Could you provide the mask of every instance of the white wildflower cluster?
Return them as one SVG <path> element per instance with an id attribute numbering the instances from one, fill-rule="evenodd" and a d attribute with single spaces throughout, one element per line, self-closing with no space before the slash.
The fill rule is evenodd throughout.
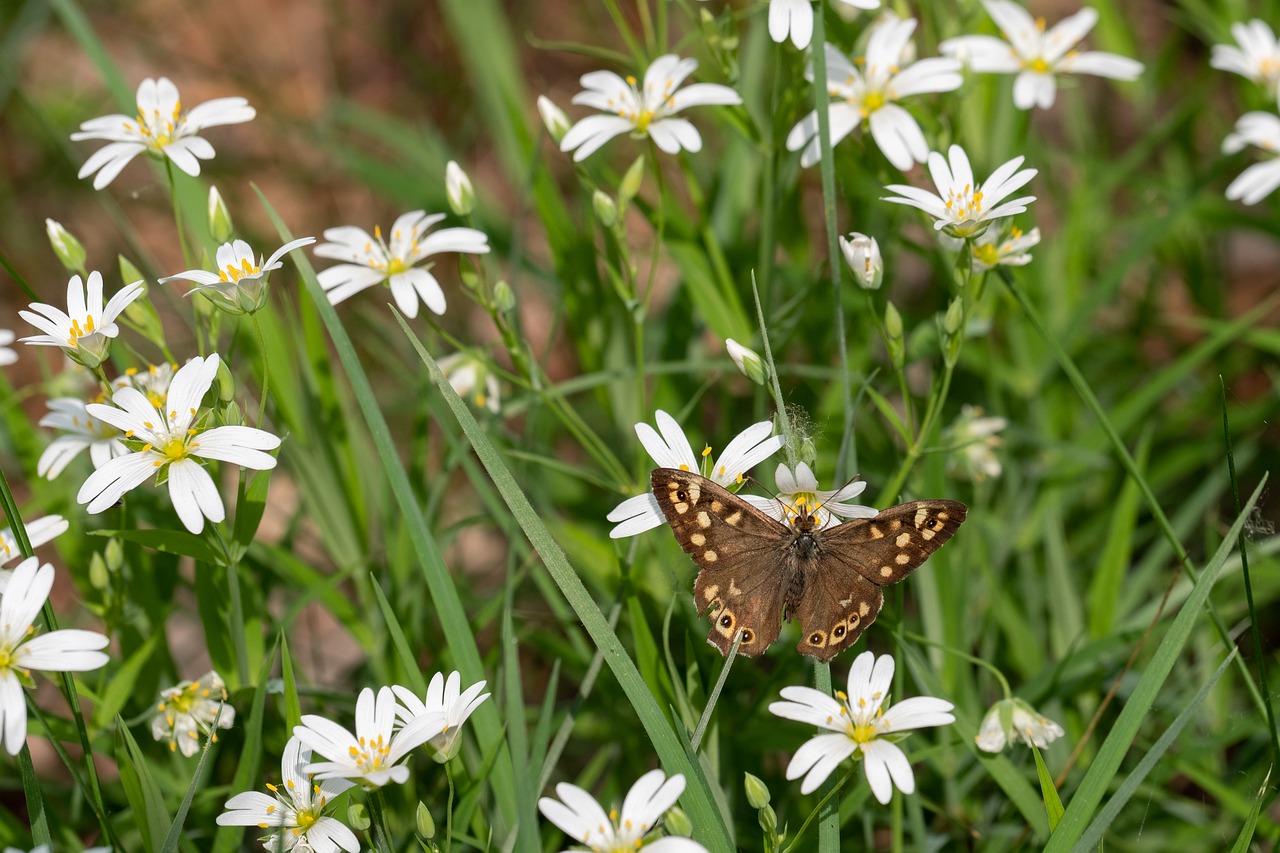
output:
<path id="1" fill-rule="evenodd" d="M 1272 111 L 1250 111 L 1239 118 L 1233 130 L 1222 142 L 1222 151 L 1227 154 L 1236 154 L 1251 146 L 1260 149 L 1265 155 L 1263 160 L 1248 167 L 1229 184 L 1225 197 L 1251 205 L 1256 204 L 1280 187 L 1280 116 L 1276 102 L 1280 95 L 1280 45 L 1271 26 L 1257 18 L 1244 23 L 1233 23 L 1231 30 L 1237 45 L 1213 45 L 1210 63 L 1214 68 L 1238 74 L 1258 86 L 1273 105 Z"/>

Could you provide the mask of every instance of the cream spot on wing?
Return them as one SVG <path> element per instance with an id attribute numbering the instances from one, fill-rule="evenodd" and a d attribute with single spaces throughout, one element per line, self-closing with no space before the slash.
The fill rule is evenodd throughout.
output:
<path id="1" fill-rule="evenodd" d="M 880 528 L 873 524 L 869 526 L 869 531 L 873 539 L 883 538 L 884 534 Z"/>
<path id="2" fill-rule="evenodd" d="M 741 511 L 736 511 L 724 519 L 726 523 L 732 526 L 736 526 L 740 521 L 742 516 Z"/>
<path id="3" fill-rule="evenodd" d="M 931 540 L 936 535 L 936 531 L 928 528 L 920 529 L 921 536 L 927 541 Z"/>
<path id="4" fill-rule="evenodd" d="M 690 504 L 691 503 L 696 505 L 700 498 L 700 487 L 695 483 L 689 483 L 688 486 Z"/>
<path id="5" fill-rule="evenodd" d="M 734 579 L 730 579 L 729 594 L 732 596 L 739 596 L 742 594 L 742 590 L 737 587 Z"/>
<path id="6" fill-rule="evenodd" d="M 895 562 L 899 565 L 904 565 L 908 564 L 911 560 L 911 556 L 904 552 L 898 554 L 895 558 Z"/>
<path id="7" fill-rule="evenodd" d="M 919 507 L 916 512 L 913 523 L 916 528 L 921 528 L 929 514 L 929 510 L 925 507 Z"/>
<path id="8" fill-rule="evenodd" d="M 864 617 L 868 614 L 870 610 L 870 605 L 864 601 L 859 603 L 859 618 Z"/>
<path id="9" fill-rule="evenodd" d="M 900 529 L 902 525 L 901 520 L 895 519 L 891 523 L 890 527 L 892 531 L 896 531 Z"/>
<path id="10" fill-rule="evenodd" d="M 697 516 L 697 522 L 700 527 L 704 529 L 709 528 L 712 523 L 710 517 L 706 511 L 700 511 Z"/>
<path id="11" fill-rule="evenodd" d="M 711 509 L 713 513 L 720 514 L 723 510 L 723 504 L 717 500 L 713 500 L 711 505 Z"/>
<path id="12" fill-rule="evenodd" d="M 703 553 L 703 558 L 706 562 L 711 563 L 715 562 L 719 559 L 717 553 L 713 550 L 708 550 Z"/>
<path id="13" fill-rule="evenodd" d="M 940 511 L 937 515 L 937 519 L 941 522 L 945 522 L 949 517 L 948 513 L 944 511 Z"/>
<path id="14" fill-rule="evenodd" d="M 689 504 L 681 502 L 682 503 L 675 503 L 674 507 L 677 513 L 681 515 L 685 514 L 689 509 Z"/>
<path id="15" fill-rule="evenodd" d="M 910 533 L 904 532 L 897 537 L 896 542 L 897 547 L 901 548 L 906 546 L 911 540 Z"/>
<path id="16" fill-rule="evenodd" d="M 716 583 L 706 588 L 703 593 L 705 599 L 709 602 L 713 601 L 717 598 L 720 588 Z"/>
<path id="17" fill-rule="evenodd" d="M 886 577 L 886 578 L 892 576 L 893 572 L 893 569 L 886 565 L 881 567 L 880 572 L 881 576 Z"/>
<path id="18" fill-rule="evenodd" d="M 695 532 L 690 535 L 690 540 L 694 546 L 699 547 L 705 546 L 706 538 L 703 534 Z"/>

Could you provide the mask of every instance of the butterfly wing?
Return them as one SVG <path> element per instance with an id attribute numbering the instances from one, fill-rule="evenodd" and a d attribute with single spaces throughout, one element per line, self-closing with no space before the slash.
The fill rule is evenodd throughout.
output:
<path id="1" fill-rule="evenodd" d="M 694 587 L 694 598 L 700 613 L 711 609 L 712 628 L 707 640 L 726 655 L 739 631 L 743 632 L 739 652 L 750 657 L 761 654 L 780 634 L 784 589 L 788 580 L 783 555 L 788 529 L 734 494 L 698 474 L 670 468 L 658 468 L 651 473 L 652 490 L 678 542 L 700 568 Z"/>
<path id="2" fill-rule="evenodd" d="M 855 641 L 880 612 L 884 597 L 879 587 L 900 582 L 950 539 L 968 514 L 964 503 L 945 500 L 925 500 L 890 507 L 873 518 L 855 520 L 818 532 L 818 552 L 804 563 L 804 590 L 795 614 L 801 623 L 803 637 L 796 649 L 826 662 Z"/>

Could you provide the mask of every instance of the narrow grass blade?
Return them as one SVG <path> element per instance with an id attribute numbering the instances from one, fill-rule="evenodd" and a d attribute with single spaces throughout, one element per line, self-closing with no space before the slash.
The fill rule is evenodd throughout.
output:
<path id="1" fill-rule="evenodd" d="M 38 845 L 48 845 L 51 841 L 46 810 L 28 746 L 24 743 L 18 755 L 18 761 L 33 841 Z"/>
<path id="2" fill-rule="evenodd" d="M 152 774 L 148 763 L 124 721 L 117 716 L 115 750 L 120 779 L 144 848 L 149 853 L 154 853 L 161 849 L 171 822 L 160 787 Z"/>
<path id="3" fill-rule="evenodd" d="M 1252 840 L 1264 801 L 1266 801 L 1271 771 L 1269 770 L 1253 801 L 1253 805 L 1245 822 L 1231 849 L 1230 853 L 1249 853 Z"/>
<path id="4" fill-rule="evenodd" d="M 1038 748 L 1032 745 L 1031 750 L 1033 754 L 1049 827 L 1051 832 L 1055 829 L 1065 810 L 1052 777 Z"/>
<path id="5" fill-rule="evenodd" d="M 554 538 L 535 510 L 479 424 L 399 313 L 395 315 L 405 334 L 430 372 L 442 396 L 448 404 L 509 508 L 563 594 L 603 655 L 623 691 L 634 708 L 668 774 L 684 773 L 687 786 L 682 802 L 695 826 L 698 838 L 712 850 L 733 850 L 733 844 L 701 767 L 688 759 L 683 746 L 635 666 Z"/>
<path id="6" fill-rule="evenodd" d="M 1164 732 L 1122 784 L 1085 831 L 1075 849 L 1097 849 L 1102 842 L 1105 831 L 1188 723 L 1193 719 L 1201 704 L 1232 662 L 1231 658 L 1238 654 L 1236 648 L 1232 651 L 1168 728 Z"/>
<path id="7" fill-rule="evenodd" d="M 1121 763 L 1193 629 L 1216 578 L 1234 548 L 1238 536 L 1267 482 L 1264 476 L 1260 483 L 1200 576 L 1193 591 L 1156 649 L 1149 663 L 1073 797 L 1057 829 L 1050 838 L 1045 853 L 1054 853 L 1073 849 L 1118 772 Z"/>

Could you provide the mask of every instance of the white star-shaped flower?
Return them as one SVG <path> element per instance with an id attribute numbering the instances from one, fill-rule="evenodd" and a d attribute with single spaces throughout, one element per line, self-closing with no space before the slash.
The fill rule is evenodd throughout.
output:
<path id="1" fill-rule="evenodd" d="M 1033 258 L 1027 250 L 1039 244 L 1041 238 L 1038 227 L 1025 232 L 1015 226 L 1010 226 L 1007 233 L 989 229 L 973 240 L 971 247 L 971 263 L 974 272 L 984 272 L 999 266 L 1021 266 L 1029 264 Z"/>
<path id="2" fill-rule="evenodd" d="M 1271 156 L 1261 162 L 1253 164 L 1233 180 L 1226 190 L 1226 197 L 1230 200 L 1239 200 L 1248 205 L 1256 204 L 1280 186 L 1280 116 L 1270 113 L 1255 111 L 1241 116 L 1231 133 L 1225 139 L 1222 146 L 1223 152 L 1229 154 L 1237 153 L 1250 144 L 1260 148 Z"/>
<path id="3" fill-rule="evenodd" d="M 106 357 L 111 341 L 120 332 L 115 320 L 127 306 L 146 291 L 143 283 L 138 281 L 124 287 L 103 304 L 103 281 L 100 272 L 89 272 L 87 283 L 77 274 L 69 279 L 67 290 L 67 312 L 46 303 L 33 303 L 18 315 L 46 334 L 21 338 L 22 342 L 32 345 L 62 347 L 72 359 L 91 369 L 96 368 Z"/>
<path id="4" fill-rule="evenodd" d="M 1020 740 L 1029 747 L 1033 745 L 1039 749 L 1044 749 L 1066 733 L 1058 723 L 1040 714 L 1026 702 L 1017 698 L 1008 698 L 998 702 L 989 709 L 980 726 L 974 741 L 980 750 L 993 753 L 1001 752 L 1009 742 Z"/>
<path id="5" fill-rule="evenodd" d="M 38 421 L 40 426 L 60 430 L 64 433 L 56 437 L 41 454 L 37 463 L 37 474 L 51 480 L 55 479 L 74 458 L 87 449 L 95 469 L 116 457 L 129 453 L 128 449 L 121 440 L 122 433 L 114 427 L 88 414 L 86 402 L 77 398 L 51 398 L 47 404 L 50 411 Z"/>
<path id="6" fill-rule="evenodd" d="M 69 524 L 63 516 L 54 514 L 37 518 L 24 525 L 28 541 L 33 549 L 50 541 L 68 530 Z M 11 527 L 0 530 L 0 566 L 4 566 L 20 556 L 20 551 Z M 0 593 L 4 592 L 13 573 L 12 571 L 0 569 Z"/>
<path id="7" fill-rule="evenodd" d="M 836 691 L 836 699 L 812 688 L 800 686 L 782 688 L 781 695 L 785 701 L 771 703 L 769 711 L 780 717 L 814 725 L 835 733 L 817 735 L 798 749 L 785 772 L 788 779 L 805 777 L 801 787 L 802 795 L 813 792 L 842 761 L 856 754 L 863 759 L 866 777 L 876 799 L 883 804 L 888 804 L 894 786 L 906 794 L 914 793 L 914 778 L 909 761 L 894 741 L 898 733 L 953 723 L 952 703 L 933 697 L 912 697 L 884 709 L 894 672 L 894 660 L 889 654 L 877 657 L 869 650 L 856 658 L 848 675 L 848 693 Z"/>
<path id="8" fill-rule="evenodd" d="M 216 251 L 217 272 L 202 270 L 189 270 L 159 279 L 161 283 L 179 279 L 195 282 L 198 286 L 188 291 L 188 295 L 199 292 L 211 298 L 216 304 L 233 313 L 252 313 L 265 305 L 269 273 L 283 266 L 281 259 L 287 252 L 316 242 L 314 237 L 302 237 L 284 244 L 264 260 L 255 256 L 249 244 L 242 240 L 222 244 Z"/>
<path id="9" fill-rule="evenodd" d="M 420 209 L 399 216 L 392 225 L 389 241 L 384 240 L 380 228 L 375 226 L 374 237 L 355 225 L 327 229 L 323 236 L 328 241 L 314 248 L 314 255 L 345 262 L 319 272 L 318 279 L 331 304 L 338 304 L 354 294 L 379 283 L 386 283 L 401 313 L 410 318 L 417 317 L 419 300 L 436 315 L 445 313 L 446 301 L 442 288 L 430 271 L 431 264 L 421 268 L 417 265 L 434 255 L 445 252 L 484 254 L 489 252 L 486 235 L 477 229 L 465 227 L 446 228 L 428 235 L 426 231 L 445 218 L 445 214 L 427 214 Z"/>
<path id="10" fill-rule="evenodd" d="M 685 787 L 684 777 L 678 773 L 667 780 L 662 770 L 653 770 L 641 777 L 632 787 L 624 800 L 621 811 L 606 812 L 588 791 L 568 783 L 560 783 L 555 788 L 560 800 L 544 797 L 539 800 L 538 806 L 543 815 L 576 842 L 583 844 L 594 853 L 613 853 L 645 849 L 655 853 L 708 853 L 703 846 L 689 839 L 675 836 L 666 836 L 646 842 L 645 837 L 668 810 L 675 805 Z"/>
<path id="11" fill-rule="evenodd" d="M 381 787 L 391 782 L 402 784 L 408 779 L 409 771 L 403 760 L 417 747 L 428 741 L 443 730 L 445 716 L 443 712 L 427 713 L 412 719 L 397 729 L 396 696 L 391 687 L 382 687 L 375 696 L 371 688 L 364 688 L 357 698 L 354 733 L 320 715 L 302 715 L 302 725 L 295 726 L 294 733 L 304 745 L 328 760 L 307 765 L 303 770 L 319 779 L 347 779 L 368 787 Z"/>
<path id="12" fill-rule="evenodd" d="M 741 97 L 732 88 L 717 84 L 693 84 L 680 89 L 681 84 L 697 67 L 697 61 L 668 54 L 657 58 L 647 69 L 642 87 L 632 75 L 624 78 L 611 71 L 590 72 L 579 79 L 585 90 L 574 96 L 571 103 L 589 106 L 606 114 L 589 116 L 574 124 L 559 143 L 562 151 L 574 151 L 574 161 L 581 161 L 619 134 L 631 132 L 638 136 L 649 136 L 660 150 L 673 155 L 684 149 L 694 153 L 702 148 L 701 135 L 691 123 L 674 115 L 690 106 L 742 104 Z"/>
<path id="13" fill-rule="evenodd" d="M 829 96 L 830 143 L 833 147 L 866 120 L 873 138 L 885 157 L 897 168 L 904 171 L 927 158 L 929 149 L 922 130 L 912 115 L 896 102 L 900 99 L 925 93 L 954 91 L 962 85 L 961 64 L 954 59 L 935 57 L 904 64 L 903 56 L 917 23 L 914 19 L 890 17 L 873 27 L 864 56 L 853 62 L 831 43 L 824 46 Z M 820 160 L 817 111 L 806 115 L 788 134 L 785 147 L 793 152 L 803 149 L 801 165 L 807 168 Z M 807 80 L 814 80 L 811 66 L 806 73 Z"/>
<path id="14" fill-rule="evenodd" d="M 352 783 L 342 779 L 329 779 L 316 783 L 305 769 L 311 763 L 311 750 L 304 747 L 296 736 L 287 742 L 281 761 L 281 786 L 267 784 L 270 795 L 254 791 L 238 793 L 225 803 L 225 811 L 217 817 L 216 824 L 223 826 L 257 826 L 272 833 L 259 839 L 267 851 L 281 850 L 302 853 L 335 853 L 339 850 L 355 853 L 361 849 L 358 837 L 338 819 L 324 814 L 326 806 L 339 795 L 352 787 Z"/>
<path id="15" fill-rule="evenodd" d="M 802 50 L 808 47 L 811 40 L 814 26 L 814 12 L 811 0 L 770 0 L 768 12 L 768 28 L 772 40 L 780 44 L 786 41 L 789 35 L 795 47 Z M 881 0 L 838 0 L 846 5 L 864 10 L 873 10 L 879 8 Z"/>
<path id="16" fill-rule="evenodd" d="M 730 441 L 722 455 L 703 473 L 721 486 L 730 487 L 740 485 L 746 472 L 781 448 L 785 440 L 782 435 L 772 436 L 773 427 L 771 421 L 763 421 L 752 425 Z M 699 471 L 700 464 L 679 424 L 666 412 L 657 410 L 656 419 L 660 433 L 645 423 L 636 424 L 635 429 L 638 437 L 658 467 L 675 468 L 686 471 Z M 665 518 L 655 496 L 648 491 L 622 502 L 608 514 L 607 519 L 618 524 L 610 532 L 610 538 L 625 538 L 665 524 Z M 701 455 L 704 459 L 709 457 L 711 450 L 708 446 Z"/>
<path id="17" fill-rule="evenodd" d="M 951 145 L 946 159 L 940 152 L 929 152 L 928 166 L 938 194 L 909 185 L 889 185 L 885 189 L 898 193 L 899 197 L 887 197 L 882 200 L 918 207 L 935 219 L 935 229 L 944 230 L 951 237 L 973 237 L 985 231 L 991 221 L 1023 212 L 1035 196 L 1027 196 L 1005 201 L 1008 196 L 1028 183 L 1038 172 L 1034 169 L 1018 170 L 1025 159 L 1020 155 L 997 168 L 986 181 L 980 184 L 975 181 L 967 153 L 958 145 Z"/>
<path id="18" fill-rule="evenodd" d="M 1271 27 L 1262 20 L 1254 19 L 1244 23 L 1232 23 L 1231 31 L 1238 45 L 1213 45 L 1210 62 L 1212 67 L 1241 75 L 1266 88 L 1273 98 L 1280 93 L 1280 45 Z"/>
<path id="19" fill-rule="evenodd" d="M 18 357 L 16 352 L 12 347 L 16 337 L 13 331 L 6 329 L 0 329 L 0 366 L 5 366 L 10 365 L 16 362 Z"/>
<path id="20" fill-rule="evenodd" d="M 817 479 L 808 465 L 801 461 L 793 471 L 781 462 L 774 473 L 778 492 L 774 499 L 753 495 L 740 495 L 746 500 L 774 519 L 790 525 L 804 510 L 814 519 L 818 530 L 841 523 L 841 519 L 872 518 L 879 513 L 875 508 L 845 502 L 863 493 L 867 486 L 865 481 L 852 482 L 837 490 L 819 490 Z"/>
<path id="21" fill-rule="evenodd" d="M 147 152 L 162 159 L 166 157 L 185 173 L 196 177 L 200 172 L 200 161 L 215 157 L 214 147 L 198 133 L 209 127 L 247 122 L 255 117 L 256 112 L 243 97 L 225 97 L 205 102 L 184 113 L 177 88 L 167 77 L 156 80 L 148 77 L 139 84 L 136 96 L 137 114 L 134 118 L 121 114 L 107 115 L 84 122 L 79 132 L 71 134 L 71 140 L 105 140 L 110 143 L 91 155 L 80 170 L 78 177 L 84 178 L 95 173 L 94 188 L 101 189 L 108 185 L 136 155 Z"/>
<path id="22" fill-rule="evenodd" d="M 1058 74 L 1088 74 L 1121 80 L 1136 80 L 1145 67 L 1140 62 L 1111 53 L 1095 51 L 1077 52 L 1074 48 L 1094 26 L 1098 18 L 1096 10 L 1086 7 L 1047 30 L 1044 18 L 1034 18 L 1021 6 L 1009 0 L 983 0 L 984 6 L 1003 34 L 1004 39 L 982 35 L 963 36 L 946 40 L 938 47 L 942 53 L 959 59 L 979 73 L 1017 74 L 1013 90 L 1015 106 L 1026 111 L 1033 107 L 1050 108 L 1055 100 Z"/>
<path id="23" fill-rule="evenodd" d="M 21 750 L 26 738 L 27 709 L 22 679 L 29 679 L 31 669 L 49 672 L 79 672 L 99 669 L 110 659 L 101 650 L 108 645 L 108 638 L 100 633 L 77 629 L 63 629 L 36 636 L 34 623 L 49 595 L 54 579 L 54 570 L 50 564 L 40 565 L 37 558 L 31 557 L 21 562 L 14 570 L 0 600 L 0 725 L 5 751 L 14 756 Z"/>
<path id="24" fill-rule="evenodd" d="M 227 693 L 224 682 L 216 671 L 211 671 L 196 681 L 185 680 L 174 686 L 161 691 L 161 697 L 151 722 L 152 737 L 157 741 L 167 741 L 171 751 L 180 751 L 186 758 L 194 755 L 200 747 L 201 735 L 217 740 L 215 728 L 230 729 L 235 721 L 235 709 L 226 703 Z"/>
<path id="25" fill-rule="evenodd" d="M 396 711 L 397 716 L 406 724 L 420 717 L 430 715 L 438 718 L 443 715 L 442 729 L 431 736 L 427 745 L 434 751 L 437 762 L 445 763 L 456 755 L 462 725 L 469 717 L 490 695 L 482 692 L 487 682 L 482 681 L 472 685 L 463 692 L 460 688 L 460 673 L 454 670 L 447 677 L 441 672 L 436 672 L 429 684 L 425 697 L 420 699 L 408 688 L 398 685 L 391 687 L 399 701 Z"/>
<path id="26" fill-rule="evenodd" d="M 164 407 L 158 409 L 143 393 L 132 387 L 120 388 L 112 397 L 113 405 L 91 404 L 87 407 L 89 414 L 123 431 L 126 439 L 142 442 L 141 449 L 111 460 L 91 474 L 79 490 L 77 500 L 93 515 L 113 505 L 126 493 L 156 475 L 167 472 L 170 498 L 184 526 L 192 533 L 201 533 L 206 518 L 216 523 L 224 521 L 225 511 L 216 484 L 196 458 L 223 461 L 258 470 L 274 468 L 277 460 L 266 452 L 280 446 L 280 439 L 264 430 L 243 426 L 204 427 L 197 411 L 216 375 L 220 358 L 214 353 L 206 358 L 193 358 L 174 374 Z"/>

